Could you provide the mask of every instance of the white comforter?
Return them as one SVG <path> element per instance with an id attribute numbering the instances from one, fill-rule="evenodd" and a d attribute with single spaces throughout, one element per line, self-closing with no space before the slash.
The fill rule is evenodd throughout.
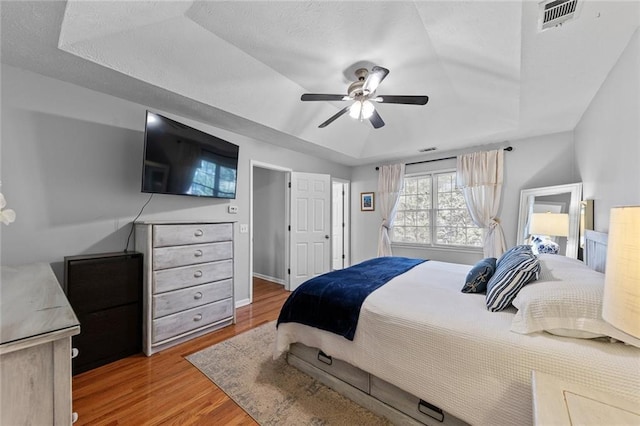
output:
<path id="1" fill-rule="evenodd" d="M 274 357 L 287 351 L 291 343 L 300 342 L 308 346 L 320 348 L 326 354 L 350 363 L 417 396 L 474 425 L 524 425 L 532 423 L 531 371 L 536 370 L 575 382 L 588 385 L 595 390 L 613 392 L 640 404 L 640 349 L 619 343 L 557 337 L 544 333 L 522 335 L 509 331 L 515 310 L 492 313 L 485 308 L 485 294 L 467 294 L 459 292 L 470 266 L 433 261 L 428 261 L 395 278 L 371 294 L 363 304 L 354 340 L 350 341 L 340 336 L 296 323 L 283 323 L 278 328 Z"/>

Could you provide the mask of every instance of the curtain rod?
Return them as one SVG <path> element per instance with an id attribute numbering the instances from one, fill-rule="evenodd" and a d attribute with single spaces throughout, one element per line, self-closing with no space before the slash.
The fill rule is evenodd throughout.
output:
<path id="1" fill-rule="evenodd" d="M 451 157 L 447 157 L 436 159 L 426 160 L 408 163 L 405 163 L 406 166 L 411 165 L 426 163 L 439 161 L 458 158 L 456 157 L 458 156 L 449 156 Z M 505 151 L 512 151 L 513 147 L 510 146 L 503 149 Z M 375 170 L 379 170 L 380 166 L 376 166 Z"/>

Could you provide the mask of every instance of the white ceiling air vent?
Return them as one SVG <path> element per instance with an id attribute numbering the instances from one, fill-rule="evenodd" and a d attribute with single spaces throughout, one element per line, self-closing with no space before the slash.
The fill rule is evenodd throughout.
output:
<path id="1" fill-rule="evenodd" d="M 539 3 L 539 10 L 538 27 L 540 31 L 559 26 L 560 25 L 567 21 L 577 18 L 582 4 L 580 0 L 547 0 Z"/>

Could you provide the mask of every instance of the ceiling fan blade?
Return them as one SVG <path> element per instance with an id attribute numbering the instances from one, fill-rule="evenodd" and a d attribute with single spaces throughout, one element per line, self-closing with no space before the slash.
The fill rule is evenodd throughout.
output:
<path id="1" fill-rule="evenodd" d="M 377 66 L 374 66 L 371 71 L 368 75 L 363 86 L 363 91 L 367 93 L 373 93 L 388 74 L 389 70 L 385 68 Z"/>
<path id="2" fill-rule="evenodd" d="M 420 105 L 424 105 L 428 102 L 429 98 L 428 96 L 406 95 L 386 95 L 384 96 L 377 96 L 374 100 L 381 103 L 404 104 Z"/>
<path id="3" fill-rule="evenodd" d="M 374 110 L 372 114 L 369 118 L 370 121 L 374 128 L 377 129 L 383 127 L 385 124 L 378 112 Z"/>
<path id="4" fill-rule="evenodd" d="M 341 110 L 337 113 L 318 126 L 319 128 L 323 128 L 330 124 L 338 118 L 347 112 L 351 106 L 352 105 L 349 105 Z"/>
<path id="5" fill-rule="evenodd" d="M 351 99 L 347 95 L 329 94 L 304 94 L 300 97 L 302 101 L 342 101 Z"/>

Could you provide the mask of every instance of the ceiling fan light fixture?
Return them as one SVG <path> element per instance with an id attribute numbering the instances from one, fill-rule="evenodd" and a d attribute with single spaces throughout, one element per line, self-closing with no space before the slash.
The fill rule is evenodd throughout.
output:
<path id="1" fill-rule="evenodd" d="M 349 114 L 352 118 L 357 119 L 368 119 L 372 116 L 375 109 L 373 103 L 368 100 L 362 101 L 357 101 L 351 106 L 349 110 Z"/>
<path id="2" fill-rule="evenodd" d="M 346 106 L 317 127 L 324 128 L 343 115 L 348 113 L 351 117 L 360 121 L 369 120 L 376 130 L 386 125 L 376 110 L 374 102 L 392 104 L 419 105 L 424 105 L 428 102 L 429 97 L 425 95 L 393 95 L 377 96 L 376 92 L 380 84 L 386 77 L 390 73 L 388 69 L 378 66 L 373 66 L 370 72 L 365 68 L 359 68 L 354 72 L 358 80 L 350 84 L 347 91 L 347 95 L 329 94 L 307 93 L 301 94 L 301 101 L 351 101 L 352 103 Z"/>

